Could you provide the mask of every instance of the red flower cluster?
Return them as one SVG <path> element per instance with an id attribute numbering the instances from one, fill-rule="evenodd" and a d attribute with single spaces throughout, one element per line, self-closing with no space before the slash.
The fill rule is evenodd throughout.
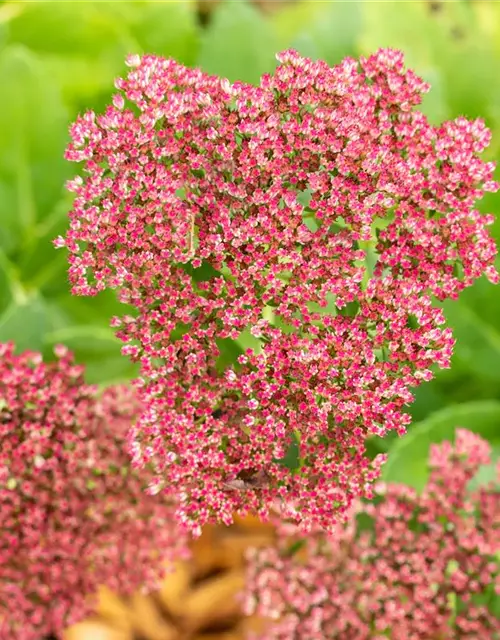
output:
<path id="1" fill-rule="evenodd" d="M 137 398 L 126 389 L 112 388 L 98 396 L 96 389 L 84 384 L 82 368 L 74 365 L 71 355 L 62 347 L 57 348 L 57 362 L 43 363 L 40 354 L 29 352 L 16 356 L 12 344 L 1 344 L 0 349 L 0 519 L 2 530 L 0 538 L 0 635 L 3 640 L 38 640 L 48 634 L 60 634 L 65 626 L 85 616 L 91 604 L 89 598 L 101 584 L 126 592 L 141 587 L 154 589 L 160 577 L 162 562 L 184 551 L 184 539 L 175 528 L 172 508 L 143 493 L 148 479 L 131 471 L 125 448 L 126 430 L 138 411 Z"/>
<path id="2" fill-rule="evenodd" d="M 500 533 L 500 490 L 492 486 L 470 493 L 466 487 L 480 465 L 489 462 L 489 444 L 468 431 L 458 430 L 455 447 L 448 443 L 433 447 L 430 459 L 430 478 L 422 495 L 417 495 L 410 487 L 388 485 L 375 502 L 361 507 L 348 527 L 340 526 L 329 538 L 320 532 L 304 541 L 306 561 L 290 554 L 291 538 L 281 537 L 278 548 L 253 551 L 248 571 L 246 607 L 248 613 L 257 613 L 277 621 L 268 625 L 264 637 L 268 640 L 384 640 L 471 640 L 500 638 L 500 620 L 487 607 L 500 592 L 500 570 L 498 552 Z"/>
<path id="3" fill-rule="evenodd" d="M 459 118 L 436 129 L 414 107 L 429 87 L 403 65 L 402 53 L 383 49 L 370 58 L 347 59 L 334 68 L 287 51 L 277 56 L 281 64 L 256 87 L 222 80 L 155 56 L 131 57 L 129 77 L 116 81 L 119 92 L 103 116 L 89 112 L 74 123 L 67 159 L 84 163 L 84 174 L 69 185 L 76 193 L 68 235 L 55 243 L 70 250 L 70 277 L 74 294 L 93 295 L 110 286 L 135 312 L 113 320 L 125 354 L 141 363 L 141 391 L 146 412 L 140 418 L 131 444 L 136 464 L 155 463 L 158 475 L 150 490 L 182 486 L 179 516 L 196 533 L 207 520 L 231 521 L 232 513 L 253 510 L 265 517 L 277 501 L 306 528 L 318 523 L 327 528 L 344 517 L 353 499 L 369 496 L 383 458 L 371 463 L 365 456 L 366 437 L 404 431 L 409 418 L 402 409 L 412 400 L 411 388 L 432 377 L 431 365 L 448 366 L 454 341 L 431 297 L 454 297 L 483 273 L 496 282 L 495 247 L 485 228 L 493 220 L 474 209 L 476 199 L 499 186 L 492 180 L 493 164 L 478 159 L 491 137 L 482 122 Z M 224 370 L 221 352 L 242 337 L 253 337 L 255 345 Z M 282 464 L 293 444 L 300 449 L 296 465 Z"/>

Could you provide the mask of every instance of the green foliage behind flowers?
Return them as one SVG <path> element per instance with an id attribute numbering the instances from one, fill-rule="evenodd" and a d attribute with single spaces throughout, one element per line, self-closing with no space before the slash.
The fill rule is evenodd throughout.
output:
<path id="1" fill-rule="evenodd" d="M 302 0 L 265 17 L 245 1 L 220 4 L 206 28 L 199 25 L 194 2 L 4 2 L 0 7 L 0 84 L 2 88 L 0 126 L 0 341 L 15 340 L 20 349 L 41 349 L 49 356 L 55 343 L 64 342 L 76 353 L 77 360 L 87 366 L 88 381 L 104 384 L 133 377 L 137 370 L 120 353 L 120 345 L 108 323 L 110 316 L 122 314 L 113 294 L 105 291 L 95 299 L 72 298 L 66 278 L 66 256 L 53 250 L 51 240 L 65 230 L 70 201 L 63 184 L 73 170 L 63 160 L 69 122 L 82 110 L 103 108 L 111 92 L 114 78 L 125 73 L 124 58 L 130 52 L 146 52 L 175 57 L 178 61 L 233 80 L 257 81 L 260 74 L 275 69 L 275 52 L 292 46 L 305 55 L 335 64 L 347 55 L 363 55 L 383 45 L 403 49 L 408 64 L 433 85 L 422 106 L 433 124 L 459 115 L 484 117 L 494 136 L 485 158 L 500 160 L 500 4 L 489 2 L 344 2 L 314 3 Z M 475 401 L 500 401 L 500 295 L 484 278 L 455 301 L 447 303 L 444 310 L 457 339 L 451 370 L 438 372 L 434 380 L 418 389 L 411 411 L 416 421 L 426 420 L 436 411 Z M 500 239 L 500 193 L 489 194 L 478 207 L 498 216 L 492 232 Z M 473 403 L 465 410 L 464 427 L 481 430 L 482 414 Z M 252 343 L 241 342 L 223 353 L 228 362 Z M 411 482 L 412 467 L 403 465 L 408 477 L 397 479 Z M 427 434 L 430 443 L 435 439 L 431 429 Z"/>

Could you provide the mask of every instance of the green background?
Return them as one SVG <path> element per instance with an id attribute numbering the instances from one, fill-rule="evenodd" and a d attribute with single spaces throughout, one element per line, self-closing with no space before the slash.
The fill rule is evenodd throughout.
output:
<path id="1" fill-rule="evenodd" d="M 20 349 L 38 349 L 49 358 L 54 344 L 64 341 L 87 367 L 87 380 L 103 384 L 131 378 L 137 372 L 120 353 L 120 346 L 108 324 L 111 316 L 121 311 L 112 291 L 90 299 L 71 297 L 67 281 L 65 251 L 55 251 L 50 241 L 65 230 L 70 198 L 63 185 L 76 169 L 63 160 L 69 125 L 78 113 L 89 108 L 101 110 L 111 97 L 114 78 L 125 73 L 124 57 L 129 53 L 146 52 L 172 56 L 182 62 L 234 80 L 258 81 L 260 74 L 274 70 L 276 52 L 292 46 L 308 56 L 335 64 L 347 55 L 367 54 L 384 45 L 403 49 L 408 65 L 433 85 L 422 107 L 433 123 L 460 115 L 484 117 L 493 132 L 493 142 L 484 157 L 499 161 L 500 155 L 500 2 L 315 2 L 308 0 L 284 5 L 267 15 L 242 0 L 219 4 L 204 27 L 198 18 L 196 2 L 3 2 L 0 10 L 0 341 L 15 340 Z M 419 388 L 411 411 L 414 418 L 408 437 L 373 443 L 373 451 L 392 448 L 385 477 L 422 486 L 429 443 L 453 436 L 455 425 L 476 429 L 491 441 L 497 454 L 500 450 L 500 291 L 483 279 L 456 301 L 444 304 L 446 315 L 458 341 L 451 370 L 438 372 L 435 379 Z M 500 215 L 500 194 L 492 194 L 480 202 L 479 209 Z M 492 231 L 500 239 L 500 216 Z"/>

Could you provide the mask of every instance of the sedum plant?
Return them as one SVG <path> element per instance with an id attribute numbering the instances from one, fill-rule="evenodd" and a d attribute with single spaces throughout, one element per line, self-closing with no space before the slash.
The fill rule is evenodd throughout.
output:
<path id="1" fill-rule="evenodd" d="M 157 587 L 167 560 L 186 552 L 186 540 L 176 528 L 171 505 L 143 493 L 148 481 L 148 470 L 132 471 L 125 447 L 127 428 L 140 409 L 136 394 L 127 387 L 112 387 L 101 393 L 83 381 L 83 368 L 74 364 L 72 356 L 65 347 L 57 346 L 55 362 L 43 362 L 40 354 L 28 351 L 16 356 L 12 343 L 2 343 L 0 347 L 0 515 L 2 530 L 0 538 L 0 638 L 36 640 L 51 634 L 60 635 L 65 627 L 83 618 L 92 608 L 92 595 L 100 584 L 127 593 L 140 587 L 147 590 Z"/>
<path id="2" fill-rule="evenodd" d="M 249 563 L 244 606 L 248 613 L 257 613 L 272 620 L 262 636 L 267 640 L 384 640 L 456 640 L 499 639 L 500 621 L 491 606 L 500 592 L 499 540 L 500 491 L 497 483 L 469 492 L 469 484 L 481 465 L 490 461 L 490 445 L 481 437 L 459 428 L 454 446 L 449 441 L 432 447 L 429 460 L 430 475 L 426 487 L 420 495 L 407 486 L 395 484 L 381 485 L 372 504 L 359 504 L 354 508 L 349 526 L 338 526 L 329 536 L 317 530 L 304 541 L 299 553 L 296 528 L 282 524 L 276 547 L 251 551 Z"/>
<path id="3" fill-rule="evenodd" d="M 370 498 L 384 458 L 366 456 L 366 439 L 391 433 L 404 434 L 410 419 L 404 408 L 413 400 L 412 389 L 433 377 L 433 366 L 449 367 L 454 341 L 437 302 L 454 297 L 483 274 L 496 283 L 495 246 L 486 229 L 493 217 L 481 214 L 474 205 L 484 192 L 498 190 L 492 176 L 494 166 L 479 159 L 491 136 L 481 120 L 455 119 L 435 128 L 416 107 L 429 86 L 405 66 L 401 52 L 384 48 L 368 58 L 346 59 L 336 67 L 304 58 L 291 50 L 279 54 L 275 74 L 262 76 L 259 87 L 221 79 L 157 56 L 130 56 L 128 77 L 116 81 L 117 92 L 103 115 L 87 112 L 74 123 L 66 159 L 82 164 L 83 172 L 68 185 L 76 195 L 66 236 L 55 241 L 69 250 L 69 275 L 74 295 L 95 295 L 110 287 L 129 308 L 112 320 L 127 356 L 141 365 L 140 392 L 143 410 L 131 435 L 130 449 L 136 466 L 155 466 L 150 492 L 179 492 L 178 520 L 196 534 L 207 521 L 231 522 L 233 513 L 257 512 L 265 518 L 277 507 L 305 530 L 318 526 L 332 531 L 358 498 Z"/>

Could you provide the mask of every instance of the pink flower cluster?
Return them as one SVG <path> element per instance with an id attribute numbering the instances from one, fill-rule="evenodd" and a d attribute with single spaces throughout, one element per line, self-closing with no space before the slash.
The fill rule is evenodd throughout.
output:
<path id="1" fill-rule="evenodd" d="M 388 485 L 373 503 L 357 507 L 357 515 L 347 527 L 339 526 L 330 537 L 321 532 L 304 541 L 305 548 L 298 555 L 291 552 L 291 537 L 281 536 L 277 548 L 252 551 L 245 601 L 246 610 L 273 619 L 262 636 L 269 640 L 424 640 L 498 640 L 500 636 L 500 620 L 488 607 L 500 592 L 500 568 L 498 555 L 500 535 L 500 489 L 491 486 L 469 493 L 468 484 L 480 465 L 489 462 L 489 444 L 476 435 L 464 430 L 457 430 L 456 445 L 447 443 L 433 447 L 430 458 L 430 476 L 427 486 L 420 496 L 406 486 Z"/>
<path id="2" fill-rule="evenodd" d="M 4 640 L 38 640 L 48 634 L 60 634 L 65 626 L 85 616 L 92 604 L 89 599 L 101 584 L 125 592 L 142 587 L 155 588 L 162 572 L 161 563 L 175 554 L 183 554 L 185 541 L 176 529 L 172 508 L 143 493 L 148 480 L 146 471 L 140 476 L 131 470 L 125 447 L 125 433 L 139 408 L 136 397 L 126 388 L 111 388 L 98 395 L 97 390 L 84 383 L 82 367 L 76 366 L 65 348 L 57 347 L 57 361 L 44 364 L 39 353 L 29 352 L 15 356 L 13 344 L 1 344 L 0 349 L 0 519 L 2 531 L 0 538 L 0 637 Z"/>
<path id="3" fill-rule="evenodd" d="M 104 115 L 85 114 L 73 125 L 67 159 L 84 164 L 84 173 L 69 184 L 76 194 L 67 235 L 55 243 L 68 249 L 73 294 L 89 296 L 113 287 L 132 311 L 113 320 L 125 354 L 141 364 L 141 393 L 145 409 L 132 436 L 131 448 L 136 465 L 154 463 L 157 475 L 150 491 L 182 487 L 178 517 L 196 533 L 207 520 L 230 522 L 234 512 L 257 511 L 265 517 L 277 503 L 306 528 L 317 524 L 327 528 L 344 517 L 354 499 L 369 496 L 383 458 L 370 462 L 365 454 L 366 438 L 393 430 L 402 435 L 410 419 L 403 408 L 413 400 L 411 389 L 432 377 L 431 365 L 448 367 L 454 339 L 433 299 L 454 298 L 484 272 L 495 283 L 498 279 L 492 263 L 497 249 L 485 229 L 493 220 L 474 209 L 477 198 L 499 186 L 492 180 L 494 166 L 477 157 L 491 137 L 483 122 L 460 118 L 435 128 L 415 109 L 428 85 L 404 67 L 402 53 L 384 49 L 369 58 L 346 59 L 336 67 L 302 58 L 294 51 L 282 52 L 274 75 L 263 75 L 259 87 L 225 81 L 155 56 L 131 56 L 129 77 L 117 81 L 118 92 Z M 233 365 L 225 367 L 224 352 L 250 337 L 255 343 Z M 299 460 L 292 470 L 282 462 L 293 444 L 299 447 Z"/>

